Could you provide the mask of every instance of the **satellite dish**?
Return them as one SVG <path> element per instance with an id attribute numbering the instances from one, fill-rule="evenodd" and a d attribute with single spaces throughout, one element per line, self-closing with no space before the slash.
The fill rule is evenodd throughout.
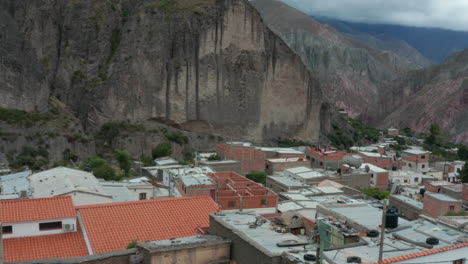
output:
<path id="1" fill-rule="evenodd" d="M 351 156 L 346 156 L 343 158 L 343 162 L 351 167 L 358 168 L 360 168 L 363 162 L 363 161 L 362 157 L 355 155 Z"/>
<path id="2" fill-rule="evenodd" d="M 370 170 L 370 169 L 369 165 L 365 165 L 365 170 L 367 174 Z"/>

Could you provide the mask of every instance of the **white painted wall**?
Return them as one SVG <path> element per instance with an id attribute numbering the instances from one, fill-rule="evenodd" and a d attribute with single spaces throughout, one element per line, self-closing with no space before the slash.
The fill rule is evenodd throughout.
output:
<path id="1" fill-rule="evenodd" d="M 151 199 L 155 198 L 154 195 L 154 188 L 136 187 L 130 187 L 129 185 L 128 189 L 133 192 L 134 192 L 138 200 L 139 198 L 139 194 L 142 193 L 146 193 L 146 199 Z"/>
<path id="2" fill-rule="evenodd" d="M 255 208 L 243 209 L 242 213 L 251 213 L 249 212 L 260 214 L 266 214 L 275 213 L 277 212 L 276 207 L 269 207 L 267 208 Z M 222 210 L 222 212 L 227 213 L 233 213 L 241 211 L 238 209 L 234 209 L 236 210 Z"/>
<path id="3" fill-rule="evenodd" d="M 7 226 L 11 225 L 13 230 L 13 234 L 2 234 L 5 239 L 9 238 L 20 237 L 25 237 L 38 236 L 55 234 L 68 233 L 64 229 L 65 224 L 72 224 L 75 232 L 77 229 L 77 221 L 75 217 L 70 218 L 56 219 L 50 219 L 38 221 L 30 222 L 7 223 L 3 223 L 3 226 Z M 55 222 L 58 221 L 62 221 L 62 229 L 58 229 L 43 231 L 39 231 L 39 224 L 49 222 Z"/>
<path id="4" fill-rule="evenodd" d="M 66 195 L 71 195 L 73 202 L 74 205 L 76 206 L 89 205 L 107 203 L 112 203 L 112 197 L 110 196 L 106 196 L 98 195 L 90 193 L 76 191 L 74 192 Z"/>

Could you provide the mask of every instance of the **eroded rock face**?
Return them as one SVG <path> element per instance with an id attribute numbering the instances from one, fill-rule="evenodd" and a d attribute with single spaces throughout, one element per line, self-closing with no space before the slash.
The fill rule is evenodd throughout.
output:
<path id="1" fill-rule="evenodd" d="M 28 111 L 43 111 L 47 110 L 49 91 L 46 78 L 41 66 L 35 56 L 32 48 L 29 42 L 25 40 L 25 36 L 21 30 L 19 25 L 4 8 L 0 8 L 0 107 L 11 108 Z"/>
<path id="2" fill-rule="evenodd" d="M 298 138 L 315 142 L 320 138 L 320 120 L 323 98 L 318 81 L 311 75 L 298 56 L 280 39 L 265 26 L 256 10 L 246 0 L 175 0 L 166 6 L 159 1 L 106 1 L 0 0 L 0 9 L 6 10 L 6 19 L 17 26 L 17 30 L 24 39 L 23 43 L 31 48 L 35 55 L 26 55 L 30 67 L 38 73 L 35 90 L 29 87 L 12 95 L 11 103 L 2 103 L 2 107 L 14 107 L 15 102 L 21 104 L 23 97 L 30 99 L 26 94 L 41 94 L 46 99 L 49 92 L 70 107 L 81 121 L 85 130 L 92 130 L 108 120 L 123 120 L 136 121 L 157 118 L 183 123 L 193 120 L 206 121 L 218 135 L 261 141 L 279 137 Z M 44 103 L 36 103 L 23 109 L 30 110 Z M 0 88 L 2 94 L 9 94 L 8 89 Z M 33 81 L 25 80 L 26 84 L 33 85 Z"/>
<path id="3" fill-rule="evenodd" d="M 387 81 L 395 79 L 401 74 L 416 66 L 390 52 L 372 49 L 344 36 L 328 25 L 321 24 L 303 13 L 278 0 L 252 0 L 253 5 L 259 10 L 267 25 L 279 35 L 293 50 L 299 54 L 306 65 L 319 76 L 325 96 L 335 103 L 337 107 L 345 109 L 353 118 L 359 118 L 367 121 L 375 117 L 375 111 L 378 107 L 378 96 L 383 86 Z"/>
<path id="4" fill-rule="evenodd" d="M 468 142 L 468 50 L 464 50 L 449 57 L 445 63 L 421 70 L 410 72 L 404 77 L 391 83 L 386 91 L 381 98 L 381 120 L 376 120 L 376 124 L 383 126 L 397 126 L 401 128 L 409 127 L 418 132 L 427 132 L 431 125 L 435 123 L 439 124 L 443 129 L 451 135 L 453 140 L 457 142 Z"/>

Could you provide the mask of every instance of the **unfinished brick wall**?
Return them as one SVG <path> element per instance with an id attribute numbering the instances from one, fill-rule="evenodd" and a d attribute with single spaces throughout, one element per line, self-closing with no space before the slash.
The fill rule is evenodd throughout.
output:
<path id="1" fill-rule="evenodd" d="M 393 163 L 392 159 L 389 157 L 370 157 L 361 153 L 356 153 L 359 155 L 364 159 L 364 163 L 369 163 L 378 167 L 386 169 L 390 169 L 392 167 Z"/>
<path id="2" fill-rule="evenodd" d="M 449 212 L 460 212 L 462 209 L 462 202 L 460 201 L 443 201 L 438 199 L 430 194 L 426 194 L 424 198 L 424 202 L 423 211 L 426 214 L 433 217 L 443 216 L 447 214 Z"/>
<path id="3" fill-rule="evenodd" d="M 218 144 L 217 147 L 217 152 L 223 159 L 237 160 L 241 161 L 241 170 L 243 173 L 247 173 L 251 171 L 265 171 L 265 164 L 266 154 L 263 152 L 255 149 L 255 148 L 247 146 L 239 146 L 227 144 Z"/>
<path id="4" fill-rule="evenodd" d="M 388 185 L 389 173 L 387 172 L 381 172 L 383 173 L 378 173 L 376 177 L 377 177 L 376 182 L 376 187 L 383 191 L 387 190 Z"/>

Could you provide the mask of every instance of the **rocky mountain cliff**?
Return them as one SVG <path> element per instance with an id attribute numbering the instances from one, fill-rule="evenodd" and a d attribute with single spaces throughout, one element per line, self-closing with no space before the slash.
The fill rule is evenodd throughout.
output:
<path id="1" fill-rule="evenodd" d="M 385 35 L 383 32 L 379 34 L 371 34 L 359 31 L 359 29 L 353 27 L 354 24 L 326 17 L 313 17 L 319 22 L 323 24 L 327 24 L 333 27 L 346 36 L 352 39 L 360 42 L 375 49 L 390 51 L 411 62 L 421 67 L 425 67 L 429 66 L 433 63 L 416 49 L 403 39 L 399 39 L 394 37 Z"/>
<path id="2" fill-rule="evenodd" d="M 379 116 L 374 123 L 385 127 L 392 126 L 396 126 L 401 128 L 409 127 L 418 132 L 426 132 L 432 124 L 437 123 L 447 132 L 449 133 L 456 142 L 468 142 L 468 49 L 461 52 L 455 53 L 448 58 L 445 63 L 427 68 L 410 72 L 403 77 L 390 83 L 380 99 L 381 111 Z"/>
<path id="3" fill-rule="evenodd" d="M 48 111 L 51 98 L 58 99 L 78 120 L 80 131 L 97 131 L 102 124 L 110 121 L 149 122 L 154 121 L 177 124 L 190 130 L 191 124 L 203 123 L 215 134 L 234 138 L 263 141 L 279 137 L 295 138 L 315 142 L 320 140 L 321 123 L 328 123 L 330 107 L 324 102 L 322 90 L 317 79 L 311 75 L 300 59 L 286 44 L 264 25 L 258 12 L 245 0 L 112 0 L 106 1 L 0 0 L 0 68 L 0 93 L 5 100 L 0 100 L 0 107 L 34 111 Z"/>
<path id="4" fill-rule="evenodd" d="M 344 36 L 332 27 L 318 23 L 307 15 L 280 1 L 274 0 L 252 0 L 253 5 L 259 10 L 267 25 L 286 41 L 290 47 L 298 53 L 308 67 L 319 75 L 325 95 L 339 107 L 344 109 L 354 118 L 369 119 L 378 107 L 378 95 L 385 82 L 392 80 L 408 70 L 416 68 L 416 66 L 394 54 L 390 52 L 375 50 Z"/>

